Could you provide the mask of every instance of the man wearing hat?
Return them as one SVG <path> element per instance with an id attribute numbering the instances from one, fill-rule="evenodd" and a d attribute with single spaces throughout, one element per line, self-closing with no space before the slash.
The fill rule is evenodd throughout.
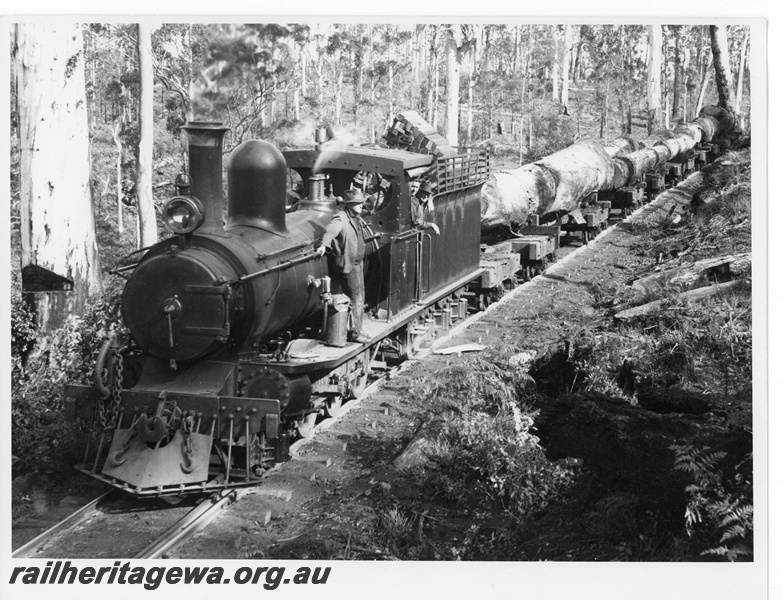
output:
<path id="1" fill-rule="evenodd" d="M 325 233 L 315 252 L 322 257 L 328 250 L 331 254 L 335 277 L 339 282 L 343 292 L 351 298 L 354 323 L 352 341 L 361 343 L 368 342 L 370 338 L 362 332 L 365 293 L 364 288 L 364 269 L 365 243 L 360 217 L 365 199 L 364 195 L 357 189 L 348 189 L 338 206 L 334 216 L 326 228 Z"/>
<path id="2" fill-rule="evenodd" d="M 432 197 L 432 187 L 429 181 L 425 180 L 420 183 L 411 196 L 411 217 L 413 227 L 420 229 L 432 228 L 437 236 L 441 232 L 435 223 L 427 222 L 424 215 L 425 211 L 429 212 L 430 208 L 430 201 Z"/>

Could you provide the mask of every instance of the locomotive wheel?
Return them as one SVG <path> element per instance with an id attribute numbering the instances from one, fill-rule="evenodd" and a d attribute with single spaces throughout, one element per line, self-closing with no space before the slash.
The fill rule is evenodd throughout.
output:
<path id="1" fill-rule="evenodd" d="M 336 416 L 343 404 L 343 400 L 342 396 L 338 395 L 334 395 L 328 400 L 326 402 L 324 406 L 324 412 L 327 417 L 332 418 Z"/>
<path id="2" fill-rule="evenodd" d="M 303 416 L 301 419 L 296 421 L 295 424 L 297 431 L 302 438 L 309 438 L 312 434 L 316 423 L 317 413 L 313 412 Z"/>
<path id="3" fill-rule="evenodd" d="M 481 293 L 478 299 L 478 311 L 485 311 L 488 307 L 490 303 L 489 299 L 487 294 Z"/>
<path id="4" fill-rule="evenodd" d="M 364 372 L 366 373 L 355 376 L 349 385 L 348 396 L 351 399 L 356 399 L 363 393 L 366 388 L 367 383 L 368 379 L 368 373 Z"/>
<path id="5" fill-rule="evenodd" d="M 362 372 L 354 376 L 348 384 L 347 395 L 347 399 L 356 399 L 363 393 L 366 388 L 370 369 L 369 362 L 370 360 L 369 349 L 361 355 L 360 359 L 362 366 Z M 405 345 L 407 345 L 407 334 L 405 337 Z M 409 349 L 406 348 L 406 354 Z"/>

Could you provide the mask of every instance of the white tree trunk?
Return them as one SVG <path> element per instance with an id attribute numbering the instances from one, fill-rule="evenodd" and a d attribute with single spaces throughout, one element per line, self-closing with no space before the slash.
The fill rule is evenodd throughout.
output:
<path id="1" fill-rule="evenodd" d="M 36 265 L 73 281 L 73 292 L 34 293 L 32 302 L 36 317 L 44 332 L 57 327 L 70 315 L 83 313 L 88 298 L 102 293 L 101 273 L 95 238 L 94 216 L 90 188 L 90 165 L 87 112 L 85 93 L 83 37 L 79 24 L 35 22 L 15 25 L 14 48 L 14 73 L 18 97 L 20 152 L 20 203 L 22 246 L 21 259 L 22 267 Z"/>
<path id="2" fill-rule="evenodd" d="M 743 93 L 744 76 L 747 53 L 750 35 L 750 28 L 747 28 L 742 42 L 739 66 L 737 76 L 737 83 L 734 112 L 740 116 Z"/>
<path id="3" fill-rule="evenodd" d="M 307 92 L 307 65 L 305 51 L 305 44 L 303 43 L 300 47 L 300 51 L 299 58 L 300 56 L 301 78 L 301 93 L 303 98 L 306 98 Z"/>
<path id="4" fill-rule="evenodd" d="M 460 76 L 459 65 L 457 57 L 458 30 L 455 25 L 450 25 L 446 35 L 446 97 L 445 120 L 445 136 L 452 146 L 457 146 L 459 142 L 458 134 L 459 124 L 459 82 Z"/>
<path id="5" fill-rule="evenodd" d="M 117 213 L 117 225 L 118 233 L 121 234 L 124 232 L 122 192 L 122 158 L 123 146 L 121 136 L 122 125 L 119 118 L 114 122 L 113 133 L 113 139 L 117 149 L 116 172 L 116 191 Z"/>
<path id="6" fill-rule="evenodd" d="M 725 26 L 711 26 L 710 27 L 711 44 L 715 74 L 715 81 L 718 94 L 718 106 L 727 110 L 733 110 L 735 105 L 735 100 L 733 86 L 730 80 L 731 72 L 727 36 L 727 31 Z"/>
<path id="7" fill-rule="evenodd" d="M 648 84 L 647 89 L 648 119 L 648 133 L 651 134 L 662 127 L 663 123 L 663 113 L 661 105 L 661 77 L 662 55 L 662 30 L 661 25 L 648 25 Z"/>
<path id="8" fill-rule="evenodd" d="M 558 27 L 554 24 L 552 27 L 553 45 L 552 76 L 552 100 L 555 102 L 559 102 L 560 98 L 559 76 L 558 72 L 559 68 L 559 44 Z"/>
<path id="9" fill-rule="evenodd" d="M 335 106 L 335 124 L 341 124 L 342 100 L 343 85 L 344 75 L 344 71 L 342 67 L 338 70 L 336 91 Z"/>
<path id="10" fill-rule="evenodd" d="M 315 66 L 317 81 L 317 95 L 318 107 L 322 109 L 324 102 L 324 82 L 323 71 L 324 63 L 323 58 L 320 53 L 316 61 L 316 68 Z"/>
<path id="11" fill-rule="evenodd" d="M 562 80 L 562 84 L 561 103 L 567 110 L 569 102 L 570 61 L 571 57 L 572 31 L 571 25 L 565 24 L 564 39 L 563 56 L 561 76 Z"/>
<path id="12" fill-rule="evenodd" d="M 396 113 L 395 109 L 394 92 L 394 69 L 393 64 L 390 60 L 389 65 L 389 71 L 388 106 L 388 111 L 387 122 L 391 124 L 393 120 Z"/>
<path id="13" fill-rule="evenodd" d="M 702 82 L 696 108 L 695 109 L 695 113 L 698 114 L 701 110 L 704 104 L 704 101 L 709 82 L 712 75 L 712 71 L 711 68 L 712 64 L 712 60 L 710 59 Z"/>
<path id="14" fill-rule="evenodd" d="M 140 91 L 139 114 L 140 132 L 136 178 L 137 204 L 139 224 L 139 247 L 149 247 L 157 242 L 157 225 L 152 186 L 153 136 L 153 95 L 154 87 L 152 61 L 151 32 L 151 26 L 147 23 L 139 23 L 138 28 L 138 45 L 140 80 Z"/>

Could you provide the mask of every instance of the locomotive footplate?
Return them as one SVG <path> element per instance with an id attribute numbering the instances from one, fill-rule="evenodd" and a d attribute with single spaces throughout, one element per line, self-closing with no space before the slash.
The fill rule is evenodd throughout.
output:
<path id="1" fill-rule="evenodd" d="M 122 390 L 117 404 L 113 406 L 101 398 L 95 388 L 84 386 L 66 386 L 66 419 L 91 424 L 92 432 L 83 464 L 76 467 L 80 471 L 135 496 L 151 497 L 250 485 L 258 482 L 259 476 L 257 469 L 280 458 L 281 449 L 287 454 L 286 444 L 279 431 L 280 409 L 278 400 L 131 390 Z"/>
<path id="2" fill-rule="evenodd" d="M 485 268 L 479 268 L 461 277 L 448 286 L 422 298 L 416 305 L 409 306 L 388 320 L 372 318 L 365 315 L 363 329 L 369 338 L 369 342 L 363 343 L 351 342 L 342 347 L 329 346 L 316 339 L 296 339 L 287 359 L 279 360 L 273 359 L 271 355 L 260 355 L 252 359 L 253 364 L 270 367 L 286 375 L 292 375 L 309 373 L 315 370 L 326 370 L 338 367 L 378 343 L 415 319 L 417 319 L 427 312 L 430 306 L 481 277 L 485 272 Z"/>

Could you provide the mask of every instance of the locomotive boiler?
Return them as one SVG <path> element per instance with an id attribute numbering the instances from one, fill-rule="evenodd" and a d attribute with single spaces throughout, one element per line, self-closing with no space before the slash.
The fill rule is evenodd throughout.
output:
<path id="1" fill-rule="evenodd" d="M 66 412 L 70 419 L 86 423 L 89 434 L 80 471 L 139 497 L 201 492 L 256 483 L 266 467 L 288 458 L 290 440 L 308 434 L 319 415 L 335 413 L 345 399 L 354 398 L 364 389 L 372 362 L 389 353 L 405 356 L 466 313 L 468 287 L 483 276 L 479 262 L 480 188 L 489 174 L 484 152 L 466 152 L 447 158 L 376 147 L 324 147 L 282 152 L 268 142 L 253 139 L 237 146 L 228 157 L 226 203 L 223 199 L 222 140 L 226 129 L 215 123 L 192 122 L 183 128 L 188 134 L 188 175 L 177 178 L 177 193 L 163 207 L 163 219 L 172 235 L 146 250 L 140 260 L 127 268 L 129 275 L 122 297 L 122 314 L 132 342 L 124 349 L 112 338 L 100 349 L 94 386 L 66 386 Z M 365 220 L 368 343 L 350 343 L 344 337 L 345 311 L 329 276 L 329 259 L 314 252 L 343 192 L 358 185 L 369 198 Z M 411 194 L 425 179 L 435 187 L 429 219 L 437 227 L 421 228 L 411 216 Z M 299 183 L 296 193 L 290 190 L 292 180 Z"/>

